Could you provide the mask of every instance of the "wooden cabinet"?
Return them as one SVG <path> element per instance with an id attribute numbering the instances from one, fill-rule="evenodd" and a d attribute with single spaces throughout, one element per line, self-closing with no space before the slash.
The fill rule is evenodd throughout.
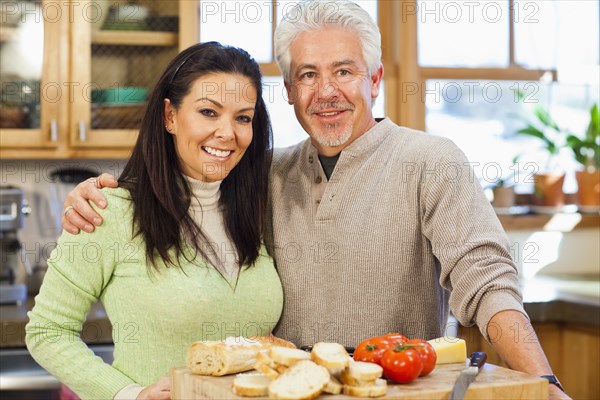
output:
<path id="1" fill-rule="evenodd" d="M 600 364 L 598 360 L 600 356 L 600 329 L 580 325 L 557 323 L 534 323 L 533 325 L 541 345 L 552 367 L 553 371 L 559 378 L 567 393 L 574 399 L 600 399 L 600 382 L 597 378 L 600 374 Z M 468 354 L 477 351 L 485 351 L 488 355 L 488 362 L 502 366 L 506 365 L 488 342 L 484 339 L 477 327 L 459 327 L 458 336 L 466 340 Z"/>
<path id="2" fill-rule="evenodd" d="M 13 57 L 12 67 L 6 72 L 2 68 L 2 96 L 0 100 L 2 123 L 0 129 L 0 158 L 120 158 L 128 155 L 136 139 L 147 96 L 169 61 L 182 49 L 197 41 L 197 2 L 173 0 L 109 0 L 55 1 L 43 0 L 12 2 L 12 8 L 3 7 L 2 13 L 14 19 L 3 17 L 0 38 L 2 58 Z M 27 71 L 27 47 L 40 49 L 37 56 L 41 69 L 37 75 L 28 71 L 23 74 L 20 65 Z"/>

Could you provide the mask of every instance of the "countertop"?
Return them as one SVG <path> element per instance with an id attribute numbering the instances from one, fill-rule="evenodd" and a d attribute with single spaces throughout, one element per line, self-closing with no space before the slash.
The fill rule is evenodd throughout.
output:
<path id="1" fill-rule="evenodd" d="M 539 276 L 521 283 L 525 309 L 533 323 L 552 322 L 583 325 L 593 328 L 600 328 L 600 276 L 596 275 L 585 276 L 579 275 L 574 276 L 567 275 L 563 276 Z"/>
<path id="2" fill-rule="evenodd" d="M 33 308 L 34 304 L 34 297 L 28 297 L 24 303 L 20 305 L 0 305 L 0 327 L 1 331 L 0 344 L 0 348 L 4 348 L 25 347 L 25 326 L 28 321 L 27 312 Z M 101 303 L 99 302 L 92 306 L 88 314 L 87 319 L 83 326 L 81 335 L 84 341 L 89 344 L 110 344 L 113 342 L 112 337 L 112 326 Z"/>
<path id="3" fill-rule="evenodd" d="M 554 322 L 583 325 L 593 328 L 600 328 L 600 276 L 579 276 L 538 276 L 530 280 L 522 281 L 522 287 L 525 309 L 533 323 Z M 0 348 L 17 347 L 24 347 L 25 326 L 28 320 L 26 312 L 33 307 L 34 299 L 29 297 L 23 305 L 4 305 L 0 306 L 1 331 Z M 86 322 L 83 327 L 82 336 L 85 342 L 91 344 L 101 344 L 112 343 L 112 328 L 107 316 L 101 304 L 97 303 L 91 308 Z"/>

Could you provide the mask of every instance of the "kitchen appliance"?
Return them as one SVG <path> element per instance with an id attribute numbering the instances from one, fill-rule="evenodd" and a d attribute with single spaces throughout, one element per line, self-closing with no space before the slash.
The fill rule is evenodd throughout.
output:
<path id="1" fill-rule="evenodd" d="M 26 285 L 17 282 L 21 261 L 27 267 L 27 260 L 21 258 L 21 242 L 19 241 L 17 233 L 23 226 L 24 217 L 32 211 L 24 199 L 24 194 L 22 190 L 13 186 L 0 186 L 0 300 L 0 304 L 21 303 L 26 299 L 27 293 Z"/>

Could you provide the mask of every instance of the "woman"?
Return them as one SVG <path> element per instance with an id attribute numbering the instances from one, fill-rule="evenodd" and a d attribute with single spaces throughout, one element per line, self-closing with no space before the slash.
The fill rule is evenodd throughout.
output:
<path id="1" fill-rule="evenodd" d="M 261 245 L 261 236 L 264 223 L 268 173 L 271 159 L 272 134 L 262 94 L 260 68 L 245 51 L 212 42 L 189 47 L 172 61 L 158 82 L 150 98 L 136 145 L 119 181 L 122 189 L 103 189 L 110 206 L 100 211 L 105 222 L 94 236 L 63 233 L 49 262 L 49 268 L 26 329 L 26 344 L 36 361 L 83 398 L 121 399 L 128 398 L 169 398 L 168 381 L 163 377 L 171 367 L 184 365 L 187 347 L 196 340 L 218 340 L 229 336 L 267 335 L 275 325 L 281 313 L 283 297 L 281 285 L 272 262 Z M 113 326 L 114 362 L 112 366 L 95 357 L 80 338 L 81 326 L 90 307 L 98 298 L 102 301 Z"/>

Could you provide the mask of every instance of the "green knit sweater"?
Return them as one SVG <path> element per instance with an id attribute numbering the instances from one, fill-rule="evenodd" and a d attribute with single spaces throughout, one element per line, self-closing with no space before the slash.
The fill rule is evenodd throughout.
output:
<path id="1" fill-rule="evenodd" d="M 97 210 L 105 221 L 94 234 L 81 233 L 77 235 L 63 233 L 48 263 L 49 267 L 26 329 L 26 343 L 35 360 L 84 399 L 111 399 L 125 386 L 135 383 L 145 386 L 166 375 L 171 367 L 185 365 L 186 351 L 192 342 L 200 340 L 219 340 L 229 336 L 267 335 L 278 321 L 282 309 L 283 295 L 281 285 L 272 261 L 264 251 L 255 266 L 242 268 L 236 285 L 235 279 L 226 280 L 211 266 L 182 262 L 183 269 L 162 267 L 160 273 L 148 274 L 144 244 L 140 237 L 132 238 L 132 208 L 129 193 L 123 189 L 103 189 L 109 205 L 105 210 Z M 81 328 L 91 305 L 98 300 L 102 301 L 113 327 L 112 335 L 115 346 L 113 366 L 106 364 L 89 349 L 80 337 Z"/>

